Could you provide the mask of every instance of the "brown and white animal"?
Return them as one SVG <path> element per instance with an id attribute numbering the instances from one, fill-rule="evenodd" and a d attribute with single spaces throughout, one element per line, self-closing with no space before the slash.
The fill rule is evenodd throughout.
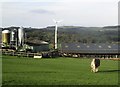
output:
<path id="1" fill-rule="evenodd" d="M 100 65 L 100 59 L 93 59 L 91 63 L 91 72 L 98 72 L 98 68 Z"/>

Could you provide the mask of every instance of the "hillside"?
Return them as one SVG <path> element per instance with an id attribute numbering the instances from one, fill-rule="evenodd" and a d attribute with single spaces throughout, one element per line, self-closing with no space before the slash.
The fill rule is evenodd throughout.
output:
<path id="1" fill-rule="evenodd" d="M 108 28 L 102 27 L 86 27 L 70 26 L 62 26 L 58 27 L 58 42 L 61 43 L 66 42 L 64 43 L 75 42 L 90 43 L 99 43 L 104 42 L 102 43 L 110 42 L 108 43 L 114 42 L 118 42 L 118 40 L 120 40 L 118 37 L 118 30 L 117 26 L 116 28 L 106 27 Z M 44 40 L 50 43 L 54 43 L 54 31 L 55 27 L 54 26 L 50 26 L 52 27 L 49 27 L 41 29 L 34 29 L 27 31 L 27 36 L 28 40 L 36 39 L 40 40 Z"/>
<path id="2" fill-rule="evenodd" d="M 113 26 L 97 27 L 90 27 L 74 26 L 59 26 L 58 29 L 58 43 L 70 43 L 74 42 L 79 43 L 77 42 L 88 43 L 105 43 L 110 42 L 108 43 L 116 42 L 120 41 L 120 38 L 118 38 L 118 32 L 119 34 L 118 27 L 119 26 Z M 46 41 L 50 43 L 50 44 L 54 44 L 54 32 L 55 26 L 49 26 L 45 28 L 26 28 L 24 29 L 27 35 L 27 39 L 28 43 L 30 41 L 38 41 L 36 42 L 42 41 Z M 9 28 L 5 28 L 3 29 L 8 29 L 10 30 L 14 28 L 18 29 L 20 27 L 7 27 Z"/>

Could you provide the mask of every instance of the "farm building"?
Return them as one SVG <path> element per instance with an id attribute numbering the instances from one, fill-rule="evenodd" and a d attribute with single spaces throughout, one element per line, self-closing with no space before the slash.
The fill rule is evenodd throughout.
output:
<path id="1" fill-rule="evenodd" d="M 103 43 L 93 44 L 95 43 L 88 43 L 90 44 L 82 43 L 65 43 L 61 44 L 61 49 L 60 49 L 62 54 L 68 56 L 83 57 L 100 57 L 107 58 L 105 57 L 111 58 L 109 57 L 116 58 L 120 57 L 118 50 L 119 52 L 118 48 L 119 50 L 120 46 L 117 44 Z"/>
<path id="2" fill-rule="evenodd" d="M 31 47 L 32 51 L 32 52 L 36 52 L 49 51 L 49 44 L 47 42 L 35 43 L 36 42 L 30 43 L 28 41 L 27 45 L 29 45 Z"/>

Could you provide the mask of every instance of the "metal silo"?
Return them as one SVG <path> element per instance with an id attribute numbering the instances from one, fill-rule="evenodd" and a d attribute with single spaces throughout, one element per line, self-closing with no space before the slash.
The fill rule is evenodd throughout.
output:
<path id="1" fill-rule="evenodd" d="M 10 42 L 10 31 L 8 30 L 3 30 L 2 33 L 2 43 L 9 44 Z"/>
<path id="2" fill-rule="evenodd" d="M 22 46 L 24 43 L 24 34 L 23 27 L 20 27 L 18 30 L 18 41 L 19 39 L 18 43 L 19 41 L 19 46 Z"/>
<path id="3" fill-rule="evenodd" d="M 15 41 L 15 32 L 13 31 L 11 31 L 11 41 Z"/>
<path id="4" fill-rule="evenodd" d="M 16 33 L 17 35 L 16 29 L 15 29 L 11 31 L 11 40 L 10 40 L 12 45 L 16 45 L 15 44 L 17 38 Z"/>

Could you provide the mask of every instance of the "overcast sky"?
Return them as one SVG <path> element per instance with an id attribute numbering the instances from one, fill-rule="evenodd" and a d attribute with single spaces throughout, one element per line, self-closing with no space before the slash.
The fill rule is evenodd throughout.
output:
<path id="1" fill-rule="evenodd" d="M 110 25 L 117 25 L 118 23 L 118 1 L 120 0 L 1 0 L 0 3 L 0 8 L 1 6 L 0 13 L 1 17 L 0 19 L 2 19 L 0 22 L 0 26 L 2 27 L 15 26 L 34 27 L 45 27 L 54 25 L 54 21 L 53 23 L 52 19 L 60 20 L 64 20 L 58 25 L 61 26 L 82 26 L 99 27 Z"/>

